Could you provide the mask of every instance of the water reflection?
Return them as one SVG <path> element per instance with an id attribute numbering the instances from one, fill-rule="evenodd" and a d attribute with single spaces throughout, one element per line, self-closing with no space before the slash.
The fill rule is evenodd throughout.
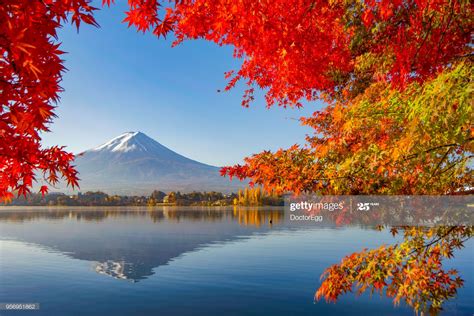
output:
<path id="1" fill-rule="evenodd" d="M 326 268 L 352 252 L 396 242 L 390 233 L 357 227 L 315 226 L 313 222 L 306 226 L 292 224 L 281 208 L 189 208 L 159 207 L 155 208 L 64 208 L 0 209 L 0 301 L 19 301 L 40 302 L 44 307 L 36 315 L 181 315 L 212 315 L 218 311 L 227 315 L 354 315 L 412 315 L 411 310 L 402 306 L 394 310 L 391 299 L 348 296 L 336 304 L 314 303 L 313 296 L 318 286 L 318 278 Z M 456 257 L 453 267 L 457 268 L 466 281 L 466 285 L 448 309 L 458 314 L 472 311 L 473 277 L 473 242 Z"/>
<path id="2" fill-rule="evenodd" d="M 131 209 L 129 208 L 103 208 L 91 209 L 77 208 L 57 209 L 59 208 L 44 209 L 40 208 L 27 210 L 12 210 L 4 209 L 0 210 L 0 221 L 9 222 L 17 222 L 32 221 L 40 219 L 54 220 L 67 219 L 90 221 L 99 222 L 108 218 L 131 217 L 141 217 L 148 218 L 154 222 L 168 221 L 179 222 L 183 220 L 190 221 L 202 221 L 211 222 L 229 220 L 235 221 L 241 225 L 261 227 L 263 225 L 277 225 L 284 221 L 284 211 L 280 208 L 247 208 L 243 207 L 221 208 L 216 207 L 210 208 L 193 208 L 179 207 L 181 208 L 163 206 L 165 207 L 143 208 L 139 207 Z"/>
<path id="3" fill-rule="evenodd" d="M 256 233 L 263 233 L 284 223 L 284 214 L 282 209 L 222 208 L 187 208 L 161 207 L 159 208 L 135 208 L 59 209 L 4 210 L 0 212 L 0 236 L 35 244 L 59 252 L 76 259 L 94 261 L 93 269 L 98 273 L 122 280 L 129 280 L 135 282 L 145 279 L 154 274 L 153 269 L 166 264 L 184 254 L 214 243 L 244 238 Z"/>
<path id="4" fill-rule="evenodd" d="M 116 262 L 110 260 L 100 263 L 95 263 L 95 271 L 100 274 L 108 275 L 116 279 L 128 280 L 132 280 L 134 282 L 139 278 L 144 278 L 144 276 L 137 276 L 134 278 L 130 277 L 135 274 L 134 271 L 137 270 L 133 265 L 124 261 Z"/>
<path id="5" fill-rule="evenodd" d="M 270 224 L 270 226 L 275 225 L 281 224 L 284 220 L 284 214 L 283 210 L 271 210 L 267 211 L 256 209 L 246 209 L 234 208 L 232 213 L 233 217 L 237 219 L 238 223 L 245 226 L 252 225 L 257 227 L 261 227 L 261 226 L 266 224 Z"/>

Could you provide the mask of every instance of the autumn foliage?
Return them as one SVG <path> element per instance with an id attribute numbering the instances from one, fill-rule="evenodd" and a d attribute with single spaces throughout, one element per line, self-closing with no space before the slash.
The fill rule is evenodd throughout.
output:
<path id="1" fill-rule="evenodd" d="M 342 259 L 340 264 L 332 266 L 325 271 L 322 277 L 326 278 L 315 295 L 317 299 L 324 297 L 329 301 L 336 301 L 341 294 L 355 290 L 358 295 L 368 290 L 381 293 L 385 292 L 387 296 L 392 297 L 397 305 L 402 301 L 411 306 L 417 311 L 429 311 L 435 313 L 439 311 L 446 300 L 456 295 L 457 289 L 464 284 L 456 270 L 452 269 L 446 271 L 441 264 L 444 259 L 453 257 L 454 250 L 462 247 L 464 241 L 472 236 L 472 229 L 463 227 L 442 227 L 426 229 L 410 227 L 392 228 L 391 232 L 395 235 L 401 230 L 404 236 L 403 242 L 395 245 L 383 246 L 373 250 L 364 249 L 362 252 L 354 253 Z"/>
<path id="2" fill-rule="evenodd" d="M 63 147 L 44 148 L 41 144 L 41 133 L 48 131 L 48 125 L 54 117 L 54 104 L 58 102 L 61 89 L 59 85 L 64 68 L 56 31 L 68 18 L 79 27 L 81 21 L 95 25 L 92 15 L 93 9 L 86 0 L 68 1 L 23 1 L 1 0 L 0 5 L 0 163 L 0 198 L 7 200 L 12 197 L 12 190 L 22 195 L 29 193 L 34 180 L 42 181 L 41 192 L 47 192 L 48 184 L 55 184 L 63 177 L 72 186 L 76 186 L 78 182 L 77 173 L 71 164 L 74 158 L 72 154 L 65 151 Z"/>
<path id="3" fill-rule="evenodd" d="M 226 72 L 229 90 L 240 80 L 247 84 L 242 103 L 246 107 L 253 101 L 255 88 L 265 90 L 266 106 L 300 107 L 305 101 L 324 100 L 329 106 L 303 119 L 301 123 L 315 129 L 304 144 L 272 152 L 266 151 L 247 158 L 244 164 L 222 168 L 222 174 L 242 179 L 246 178 L 272 192 L 317 192 L 328 194 L 444 194 L 459 193 L 474 186 L 472 174 L 473 140 L 473 69 L 472 64 L 473 6 L 468 0 L 258 0 L 200 0 L 188 1 L 129 0 L 124 22 L 142 32 L 151 32 L 157 36 L 174 36 L 174 46 L 187 39 L 202 39 L 234 47 L 234 57 L 242 59 L 242 67 Z M 61 147 L 42 148 L 41 133 L 48 131 L 61 90 L 59 85 L 64 68 L 56 32 L 60 25 L 69 21 L 79 27 L 82 22 L 94 25 L 93 9 L 88 0 L 0 0 L 0 105 L 0 198 L 9 199 L 14 191 L 20 194 L 28 193 L 34 181 L 41 177 L 45 184 L 53 184 L 64 177 L 70 185 L 77 186 L 78 176 L 72 165 L 74 157 Z M 473 234 L 469 228 L 430 230 L 404 228 L 404 243 L 351 255 L 327 271 L 317 297 L 333 300 L 353 288 L 383 290 L 397 302 L 402 299 L 417 310 L 440 308 L 442 301 L 454 295 L 461 282 L 452 271 L 443 271 L 440 263 Z M 103 5 L 112 5 L 113 0 L 103 0 Z"/>
<path id="4" fill-rule="evenodd" d="M 402 92 L 383 82 L 374 83 L 349 103 L 337 102 L 301 121 L 315 130 L 314 135 L 307 136 L 307 146 L 296 146 L 273 153 L 267 151 L 246 159 L 246 165 L 223 169 L 231 176 L 250 177 L 254 182 L 279 191 L 311 192 L 316 191 L 325 194 L 453 194 L 472 184 L 472 172 L 469 168 L 469 161 L 473 158 L 472 93 L 473 72 L 469 64 L 462 62 L 432 79 L 428 80 L 422 85 L 417 82 L 410 83 Z"/>

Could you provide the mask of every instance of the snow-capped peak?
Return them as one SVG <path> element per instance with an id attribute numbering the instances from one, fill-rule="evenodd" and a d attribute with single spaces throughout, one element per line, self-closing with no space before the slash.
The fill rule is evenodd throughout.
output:
<path id="1" fill-rule="evenodd" d="M 144 134 L 140 132 L 127 132 L 122 134 L 103 144 L 91 150 L 93 151 L 106 151 L 117 152 L 142 151 L 147 151 L 151 148 L 156 147 L 156 142 Z"/>

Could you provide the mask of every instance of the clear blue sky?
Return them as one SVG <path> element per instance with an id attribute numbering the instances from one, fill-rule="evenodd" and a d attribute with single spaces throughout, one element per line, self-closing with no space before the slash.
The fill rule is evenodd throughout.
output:
<path id="1" fill-rule="evenodd" d="M 224 71 L 238 68 L 240 62 L 232 58 L 232 49 L 201 41 L 188 41 L 171 49 L 171 40 L 158 39 L 150 34 L 144 35 L 122 23 L 124 6 L 116 5 L 97 12 L 96 17 L 101 29 L 83 25 L 78 34 L 73 26 L 67 25 L 59 33 L 62 49 L 69 53 L 64 56 L 67 69 L 62 85 L 65 89 L 56 112 L 58 116 L 51 127 L 52 132 L 44 135 L 45 145 L 66 145 L 69 150 L 77 153 L 96 146 L 124 132 L 131 131 L 141 131 L 173 150 L 190 158 L 206 163 L 220 166 L 241 162 L 243 157 L 268 149 L 272 150 L 304 142 L 304 136 L 311 130 L 301 126 L 294 119 L 307 115 L 322 106 L 314 102 L 301 110 L 277 108 L 266 109 L 263 98 L 259 97 L 249 109 L 240 106 L 243 84 L 229 92 L 216 92 L 225 87 Z"/>

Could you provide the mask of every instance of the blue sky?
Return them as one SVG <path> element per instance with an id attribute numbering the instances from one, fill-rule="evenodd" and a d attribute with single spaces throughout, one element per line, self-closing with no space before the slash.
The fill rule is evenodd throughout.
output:
<path id="1" fill-rule="evenodd" d="M 308 115 L 322 106 L 314 102 L 303 109 L 266 108 L 263 98 L 258 97 L 249 109 L 240 105 L 244 85 L 240 85 L 230 92 L 216 92 L 225 87 L 224 72 L 238 68 L 240 62 L 232 57 L 232 47 L 221 47 L 205 41 L 188 41 L 171 49 L 171 40 L 158 39 L 152 35 L 139 33 L 122 23 L 124 6 L 117 5 L 97 12 L 96 18 L 102 28 L 83 25 L 78 34 L 74 27 L 67 25 L 59 33 L 62 49 L 68 52 L 64 57 L 67 69 L 61 85 L 65 88 L 57 111 L 58 117 L 51 126 L 52 133 L 43 134 L 45 145 L 66 145 L 68 149 L 76 153 L 96 146 L 124 132 L 131 131 L 141 131 L 173 150 L 190 158 L 206 163 L 220 166 L 241 162 L 243 157 L 268 149 L 272 150 L 304 142 L 304 137 L 310 130 L 299 125 L 295 118 Z"/>

